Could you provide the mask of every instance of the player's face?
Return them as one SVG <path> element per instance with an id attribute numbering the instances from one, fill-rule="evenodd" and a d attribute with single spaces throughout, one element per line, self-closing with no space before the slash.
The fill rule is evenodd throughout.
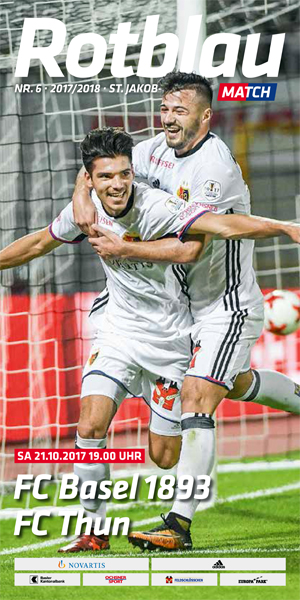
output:
<path id="1" fill-rule="evenodd" d="M 196 91 L 187 89 L 173 92 L 167 94 L 163 97 L 161 107 L 161 119 L 166 137 L 166 141 L 169 147 L 176 149 L 178 155 L 182 154 L 192 149 L 206 134 L 209 128 L 209 124 L 212 113 L 211 109 L 203 105 Z"/>
<path id="2" fill-rule="evenodd" d="M 104 157 L 93 160 L 93 168 L 91 176 L 87 174 L 87 178 L 90 184 L 94 189 L 106 212 L 112 216 L 117 216 L 122 213 L 126 207 L 131 194 L 134 175 L 132 166 L 128 157 L 120 155 L 114 158 Z"/>

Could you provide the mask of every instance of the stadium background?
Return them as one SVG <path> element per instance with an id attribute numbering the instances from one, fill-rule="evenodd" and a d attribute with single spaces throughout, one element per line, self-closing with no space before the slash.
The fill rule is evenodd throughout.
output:
<path id="1" fill-rule="evenodd" d="M 160 132 L 159 94 L 132 93 L 70 94 L 45 91 L 44 85 L 51 83 L 41 66 L 33 65 L 26 83 L 43 84 L 41 93 L 15 94 L 13 74 L 24 17 L 54 17 L 64 21 L 68 32 L 66 43 L 78 33 L 93 31 L 107 38 L 119 22 L 131 20 L 133 32 L 143 32 L 146 15 L 160 14 L 159 33 L 176 31 L 176 4 L 174 0 L 139 2 L 139 7 L 131 0 L 96 2 L 92 0 L 36 2 L 15 1 L 0 4 L 0 156 L 1 248 L 21 236 L 47 226 L 71 198 L 75 177 L 80 167 L 79 142 L 90 128 L 107 125 L 121 126 L 132 133 L 137 142 Z M 17 472 L 13 464 L 13 447 L 43 447 L 72 446 L 78 417 L 81 369 L 89 350 L 92 335 L 87 323 L 87 315 L 93 300 L 106 284 L 97 258 L 86 241 L 77 247 L 63 246 L 52 254 L 20 268 L 1 272 L 1 480 L 4 493 Z M 228 2 L 207 0 L 206 36 L 222 31 L 240 33 L 242 37 L 238 65 L 234 82 L 245 82 L 241 70 L 241 60 L 247 33 L 262 33 L 257 63 L 267 61 L 271 33 L 286 32 L 286 37 L 275 102 L 216 102 L 217 90 L 223 78 L 214 79 L 215 96 L 212 129 L 229 145 L 241 166 L 251 190 L 253 212 L 259 215 L 285 219 L 300 219 L 298 118 L 299 100 L 299 2 L 289 1 L 260 2 L 256 0 Z M 220 458 L 269 455 L 274 452 L 288 452 L 300 446 L 295 417 L 261 407 L 225 400 L 218 410 L 218 453 Z M 263 290 L 278 288 L 299 290 L 300 268 L 300 248 L 283 238 L 257 243 L 256 266 L 259 282 Z M 253 366 L 273 368 L 293 376 L 299 382 L 300 336 L 296 334 L 282 338 L 265 333 L 253 351 Z M 111 433 L 110 445 L 146 445 L 148 413 L 144 404 L 136 400 L 127 400 L 117 415 Z M 112 79 L 110 72 L 111 50 L 104 68 L 95 82 L 104 85 L 125 82 Z M 129 47 L 127 64 L 137 65 L 140 49 Z M 57 58 L 66 77 L 53 82 L 62 83 L 75 81 L 66 73 L 64 53 Z M 157 47 L 153 61 L 157 64 L 163 60 L 163 48 Z M 81 65 L 90 62 L 90 48 L 86 46 Z M 215 56 L 216 63 L 222 60 L 224 47 L 218 47 Z M 129 83 L 150 83 L 134 76 Z M 39 39 L 48 42 L 47 34 L 41 34 Z M 54 475 L 58 475 L 58 467 L 54 467 Z"/>

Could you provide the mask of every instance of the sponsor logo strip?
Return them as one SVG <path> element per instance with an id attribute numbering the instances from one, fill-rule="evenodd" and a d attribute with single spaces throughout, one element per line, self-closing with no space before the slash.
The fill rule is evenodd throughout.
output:
<path id="1" fill-rule="evenodd" d="M 214 558 L 152 558 L 152 571 L 173 571 L 174 569 L 185 570 L 203 570 L 207 571 L 224 570 L 272 570 L 285 571 L 286 567 L 286 558 L 223 558 L 218 557 Z"/>
<path id="2" fill-rule="evenodd" d="M 136 557 L 134 558 L 106 558 L 101 556 L 97 559 L 87 558 L 62 559 L 54 558 L 15 558 L 15 571 L 37 571 L 41 570 L 45 571 L 50 570 L 70 570 L 77 571 L 81 570 L 90 571 L 104 571 L 113 570 L 124 571 L 128 570 L 135 571 L 148 571 L 149 567 L 149 559 Z"/>
<path id="3" fill-rule="evenodd" d="M 170 587 L 175 586 L 218 586 L 218 577 L 217 573 L 171 573 L 167 575 L 162 573 L 152 573 L 152 586 L 166 586 Z"/>
<path id="4" fill-rule="evenodd" d="M 44 574 L 30 573 L 32 574 L 24 573 L 15 573 L 15 586 L 29 586 L 33 587 L 44 586 L 80 586 L 80 582 L 81 574 L 51 573 Z"/>
<path id="5" fill-rule="evenodd" d="M 108 586 L 113 589 L 117 587 L 132 586 L 149 586 L 149 573 L 129 573 L 125 575 L 121 574 L 102 574 L 98 573 L 96 574 L 83 574 L 83 586 Z"/>
<path id="6" fill-rule="evenodd" d="M 275 98 L 277 87 L 277 83 L 260 83 L 252 84 L 248 83 L 238 84 L 240 83 L 229 84 L 221 83 L 219 89 L 217 101 L 257 101 L 262 100 L 271 101 L 275 100 Z"/>
<path id="7" fill-rule="evenodd" d="M 270 586 L 286 586 L 286 573 L 222 573 L 220 576 L 220 586 L 253 586 L 257 587 Z"/>

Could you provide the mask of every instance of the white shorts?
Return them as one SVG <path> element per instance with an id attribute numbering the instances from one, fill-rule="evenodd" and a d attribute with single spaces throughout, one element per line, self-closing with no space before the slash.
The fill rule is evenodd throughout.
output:
<path id="1" fill-rule="evenodd" d="M 183 379 L 190 360 L 190 337 L 180 338 L 175 342 L 149 344 L 141 341 L 110 334 L 98 337 L 91 350 L 89 358 L 84 368 L 83 373 L 81 397 L 92 395 L 104 395 L 110 397 L 119 406 L 126 396 L 143 397 L 151 409 L 150 431 L 161 435 L 179 436 L 181 431 L 180 422 L 181 409 L 180 404 L 180 391 Z"/>
<path id="2" fill-rule="evenodd" d="M 208 380 L 229 390 L 233 388 L 237 375 L 250 370 L 250 355 L 252 347 L 260 336 L 263 328 L 264 310 L 262 305 L 253 308 L 231 312 L 217 309 L 193 325 L 192 336 L 194 348 L 193 356 L 186 375 Z"/>

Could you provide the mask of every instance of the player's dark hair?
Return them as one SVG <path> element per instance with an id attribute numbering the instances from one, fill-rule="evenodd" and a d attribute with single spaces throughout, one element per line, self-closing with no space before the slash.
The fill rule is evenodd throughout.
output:
<path id="1" fill-rule="evenodd" d="M 180 91 L 184 89 L 194 89 L 201 98 L 211 106 L 213 97 L 213 92 L 211 84 L 206 78 L 193 72 L 194 73 L 186 73 L 174 70 L 165 75 L 159 82 L 159 85 L 162 90 L 163 96 L 171 92 Z"/>
<path id="2" fill-rule="evenodd" d="M 106 157 L 113 158 L 120 156 L 127 156 L 132 163 L 132 150 L 134 143 L 132 138 L 129 134 L 118 128 L 109 127 L 109 128 L 91 130 L 86 136 L 80 145 L 82 160 L 87 171 L 91 175 L 93 167 L 93 159 Z"/>

